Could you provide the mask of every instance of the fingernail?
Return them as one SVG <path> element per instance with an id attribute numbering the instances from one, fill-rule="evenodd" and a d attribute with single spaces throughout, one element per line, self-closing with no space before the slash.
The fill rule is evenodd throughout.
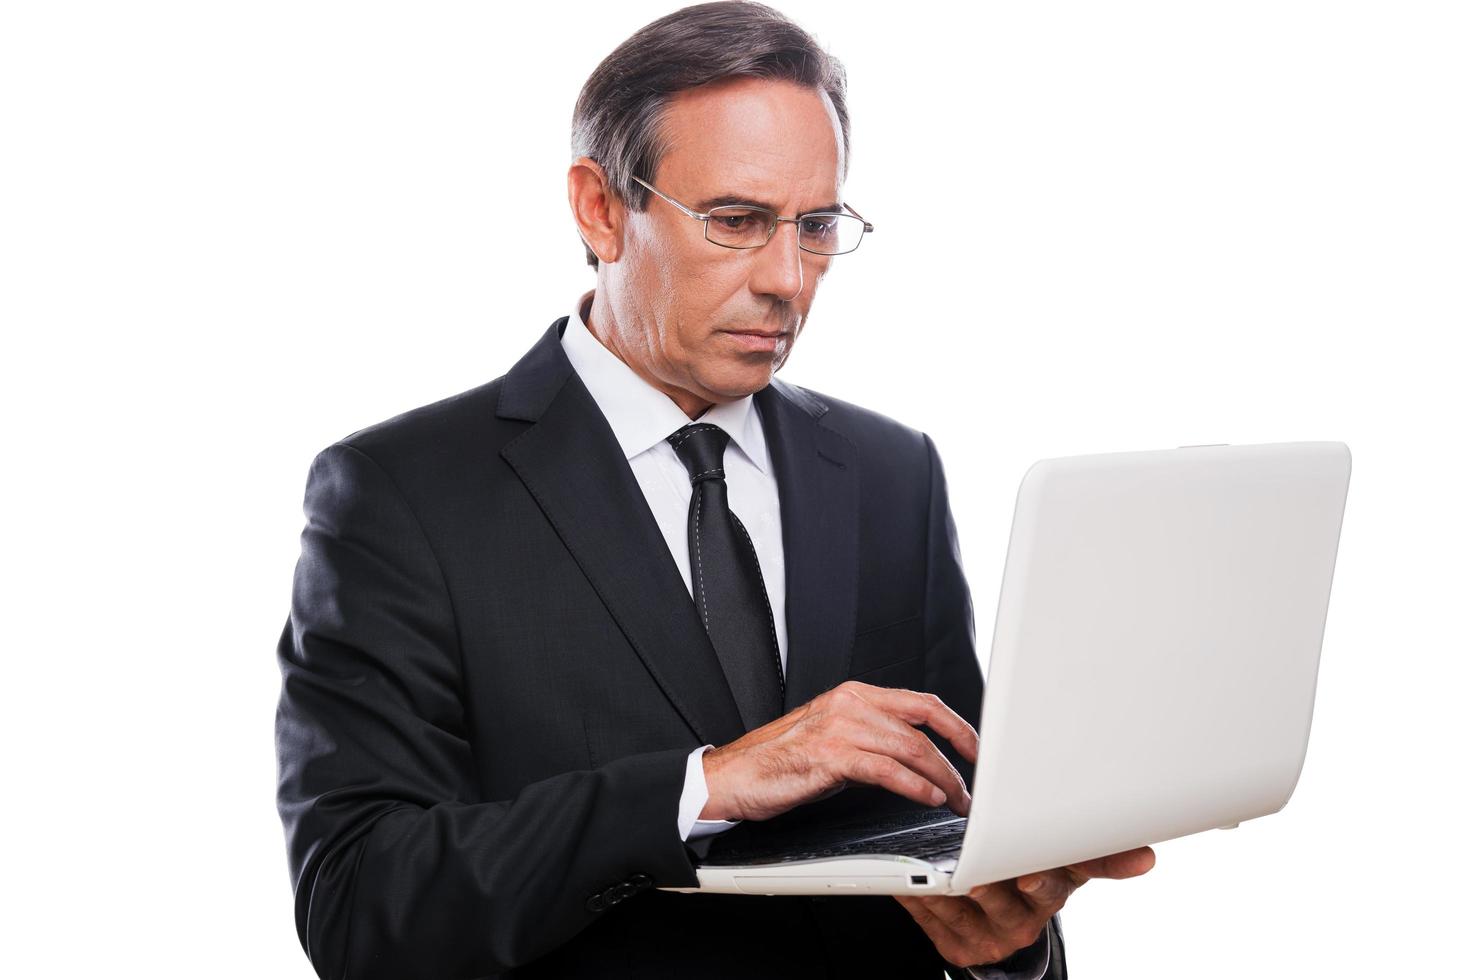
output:
<path id="1" fill-rule="evenodd" d="M 1043 887 L 1043 880 L 1038 878 L 1029 880 L 1020 884 L 1021 890 L 1031 894 L 1038 892 Z"/>
<path id="2" fill-rule="evenodd" d="M 935 786 L 930 795 L 930 798 L 934 806 L 941 804 L 945 801 L 946 797 L 943 791 Z"/>

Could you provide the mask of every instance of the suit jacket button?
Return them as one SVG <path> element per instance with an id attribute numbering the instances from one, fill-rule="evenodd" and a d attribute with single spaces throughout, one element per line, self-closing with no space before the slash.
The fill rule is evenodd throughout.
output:
<path id="1" fill-rule="evenodd" d="M 605 910 L 607 907 L 607 899 L 605 893 L 599 892 L 591 896 L 586 903 L 586 907 L 589 911 L 598 912 Z"/>
<path id="2" fill-rule="evenodd" d="M 609 889 L 608 900 L 610 904 L 616 904 L 621 902 L 635 893 L 637 889 L 625 882 L 616 885 Z"/>
<path id="3" fill-rule="evenodd" d="M 652 886 L 653 882 L 651 877 L 645 874 L 639 873 L 631 876 L 628 881 L 633 887 L 639 890 L 643 890 Z"/>

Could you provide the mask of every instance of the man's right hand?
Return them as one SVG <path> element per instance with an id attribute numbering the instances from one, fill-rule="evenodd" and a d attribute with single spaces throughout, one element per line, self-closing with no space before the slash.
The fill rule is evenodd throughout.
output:
<path id="1" fill-rule="evenodd" d="M 704 752 L 703 763 L 709 795 L 700 820 L 763 820 L 832 794 L 851 782 L 876 785 L 926 806 L 946 804 L 956 813 L 967 816 L 971 799 L 961 776 L 930 739 L 914 726 L 925 725 L 953 744 L 963 758 L 974 764 L 977 758 L 978 735 L 974 728 L 934 695 L 847 681 L 778 719 L 748 733 L 736 741 Z"/>

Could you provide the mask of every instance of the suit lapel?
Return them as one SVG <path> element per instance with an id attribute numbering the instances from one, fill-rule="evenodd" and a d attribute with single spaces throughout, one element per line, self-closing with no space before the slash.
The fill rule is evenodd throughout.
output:
<path id="1" fill-rule="evenodd" d="M 659 686 L 701 741 L 721 745 L 738 738 L 745 731 L 721 666 L 659 528 L 603 414 L 573 370 L 560 345 L 565 318 L 556 321 L 506 377 L 496 414 L 533 423 L 500 451 L 528 489 Z M 855 627 L 857 590 L 858 476 L 855 449 L 849 440 L 822 422 L 827 406 L 805 390 L 775 380 L 755 396 L 777 480 L 786 570 L 787 672 L 784 708 L 788 712 L 847 679 Z"/>
<path id="2" fill-rule="evenodd" d="M 822 423 L 828 407 L 806 391 L 776 380 L 755 395 L 770 448 L 777 481 L 786 569 L 786 611 L 788 638 L 785 710 L 791 710 L 847 679 L 855 627 L 857 588 L 858 480 L 855 448 L 844 436 Z"/>
<path id="3" fill-rule="evenodd" d="M 506 377 L 497 414 L 534 423 L 502 449 L 501 454 L 522 480 L 656 682 L 700 739 L 718 746 L 739 737 L 745 729 L 715 652 L 647 502 L 603 414 L 569 364 L 560 343 L 561 318 Z"/>

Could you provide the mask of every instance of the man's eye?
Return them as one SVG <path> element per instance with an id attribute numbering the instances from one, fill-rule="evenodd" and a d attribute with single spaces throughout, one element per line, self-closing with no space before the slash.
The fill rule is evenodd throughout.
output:
<path id="1" fill-rule="evenodd" d="M 825 237 L 833 230 L 834 222 L 829 219 L 821 218 L 805 218 L 802 223 L 802 230 L 804 234 L 817 237 Z"/>
<path id="2" fill-rule="evenodd" d="M 761 213 L 750 209 L 729 208 L 719 210 L 713 214 L 711 219 L 724 230 L 749 230 L 761 220 Z"/>

